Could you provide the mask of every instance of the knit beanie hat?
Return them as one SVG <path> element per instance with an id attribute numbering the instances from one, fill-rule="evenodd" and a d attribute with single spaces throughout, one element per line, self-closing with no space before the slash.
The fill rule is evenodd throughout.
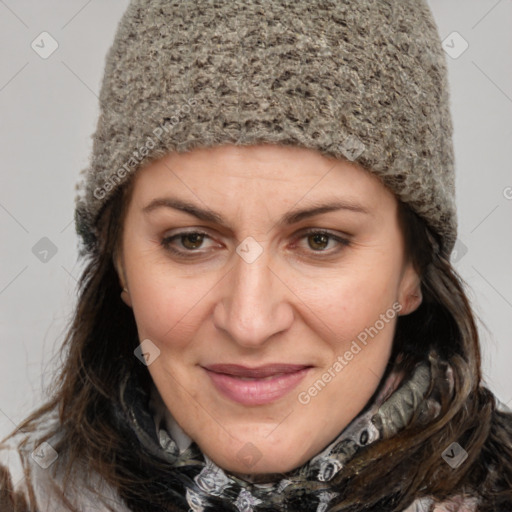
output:
<path id="1" fill-rule="evenodd" d="M 77 232 L 82 239 L 81 255 L 97 250 L 97 222 L 104 206 L 114 194 L 138 169 L 172 151 L 183 152 L 194 148 L 230 144 L 246 145 L 270 143 L 300 146 L 318 150 L 324 155 L 354 162 L 381 178 L 402 202 L 410 206 L 427 224 L 437 237 L 443 254 L 449 255 L 455 242 L 457 226 L 455 206 L 453 145 L 446 63 L 435 21 L 425 0 L 132 0 L 119 24 L 114 42 L 108 53 L 100 96 L 100 113 L 89 166 L 81 172 L 83 179 L 77 186 L 75 219 Z"/>

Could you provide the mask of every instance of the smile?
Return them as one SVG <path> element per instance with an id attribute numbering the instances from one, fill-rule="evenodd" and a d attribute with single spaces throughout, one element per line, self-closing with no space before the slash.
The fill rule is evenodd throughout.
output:
<path id="1" fill-rule="evenodd" d="M 312 367 L 303 365 L 272 364 L 255 368 L 244 367 L 239 365 L 220 364 L 203 367 L 217 391 L 231 400 L 244 405 L 261 405 L 270 403 L 278 400 L 292 391 L 303 379 Z"/>

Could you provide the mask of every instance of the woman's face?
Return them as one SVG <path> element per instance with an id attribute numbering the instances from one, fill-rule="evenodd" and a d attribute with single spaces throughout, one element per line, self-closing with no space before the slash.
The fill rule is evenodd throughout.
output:
<path id="1" fill-rule="evenodd" d="M 249 474 L 285 472 L 301 465 L 328 444 L 362 410 L 378 386 L 389 359 L 397 316 L 411 312 L 421 302 L 418 275 L 406 260 L 396 198 L 374 176 L 348 162 L 336 160 L 304 148 L 264 144 L 239 147 L 231 145 L 197 149 L 187 153 L 174 153 L 138 171 L 124 223 L 122 249 L 117 265 L 122 283 L 128 290 L 122 297 L 133 310 L 140 340 L 149 356 L 148 370 L 165 403 L 180 426 L 215 463 L 230 471 Z"/>

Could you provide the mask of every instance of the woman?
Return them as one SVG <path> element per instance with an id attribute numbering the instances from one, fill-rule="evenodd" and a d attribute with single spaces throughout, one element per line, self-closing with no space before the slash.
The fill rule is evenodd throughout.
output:
<path id="1" fill-rule="evenodd" d="M 36 412 L 2 445 L 0 510 L 232 511 L 503 511 L 512 509 L 512 417 L 481 383 L 479 343 L 473 315 L 460 280 L 448 261 L 456 238 L 452 141 L 445 64 L 436 28 L 427 4 L 415 1 L 387 2 L 178 2 L 133 0 L 124 16 L 107 59 L 92 158 L 77 199 L 76 224 L 88 264 L 82 276 L 78 306 L 65 344 L 66 358 L 51 401 Z"/>

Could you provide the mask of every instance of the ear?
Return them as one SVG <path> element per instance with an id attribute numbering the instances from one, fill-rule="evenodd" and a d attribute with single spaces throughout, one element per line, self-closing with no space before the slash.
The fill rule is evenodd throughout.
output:
<path id="1" fill-rule="evenodd" d="M 119 280 L 120 284 L 123 289 L 121 293 L 121 298 L 127 306 L 132 307 L 132 303 L 130 298 L 124 266 L 123 259 L 121 251 L 116 248 L 112 257 L 113 265 L 118 275 Z"/>
<path id="2" fill-rule="evenodd" d="M 421 305 L 423 298 L 421 288 L 421 279 L 412 262 L 408 262 L 403 273 L 399 288 L 398 300 L 402 307 L 400 311 L 400 316 L 409 314 L 413 312 Z"/>

